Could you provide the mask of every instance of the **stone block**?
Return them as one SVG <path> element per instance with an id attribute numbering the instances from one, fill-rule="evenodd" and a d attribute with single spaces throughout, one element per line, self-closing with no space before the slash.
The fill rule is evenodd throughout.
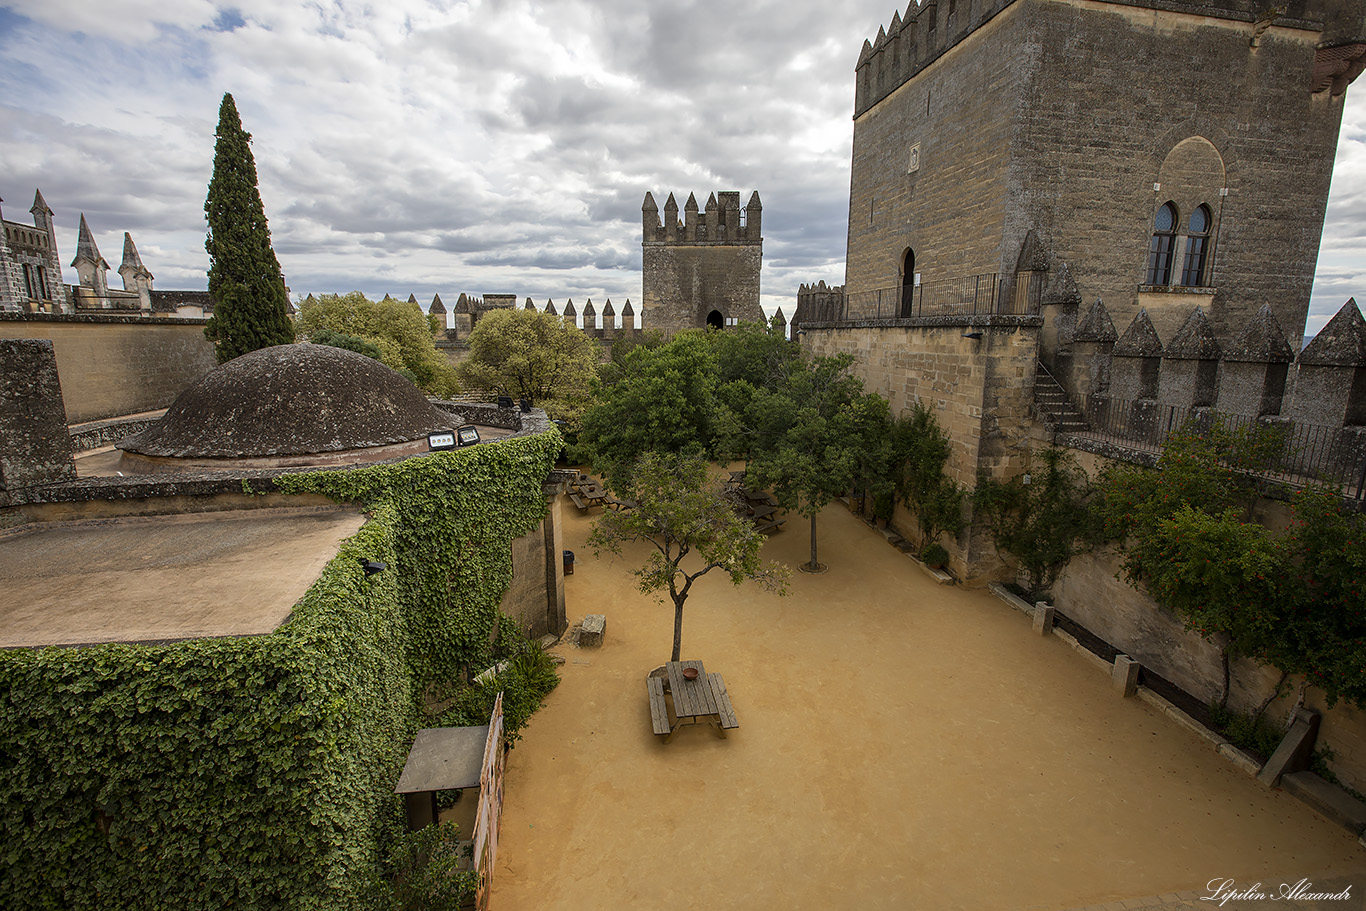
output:
<path id="1" fill-rule="evenodd" d="M 1055 615 L 1055 608 L 1043 602 L 1039 602 L 1035 604 L 1033 615 L 1033 628 L 1035 633 L 1042 636 L 1050 635 L 1054 627 Z"/>
<path id="2" fill-rule="evenodd" d="M 1124 697 L 1134 696 L 1137 691 L 1140 663 L 1125 654 L 1118 654 L 1114 661 L 1112 673 L 1112 687 Z"/>
<path id="3" fill-rule="evenodd" d="M 1281 782 L 1283 788 L 1329 819 L 1359 835 L 1366 831 L 1366 805 L 1354 798 L 1341 788 L 1308 771 L 1285 774 Z"/>
<path id="4" fill-rule="evenodd" d="M 1269 787 L 1276 787 L 1280 782 L 1282 777 L 1308 768 L 1318 733 L 1321 717 L 1319 713 L 1301 708 L 1296 711 L 1295 720 L 1273 754 L 1257 776 L 1258 780 Z"/>
<path id="5" fill-rule="evenodd" d="M 597 647 L 602 645 L 605 637 L 606 620 L 605 615 L 587 615 L 582 623 L 577 643 L 581 647 Z"/>
<path id="6" fill-rule="evenodd" d="M 0 339 L 0 445 L 0 490 L 47 484 L 73 479 L 75 474 L 72 443 L 67 428 L 65 410 L 53 343 L 47 340 Z"/>

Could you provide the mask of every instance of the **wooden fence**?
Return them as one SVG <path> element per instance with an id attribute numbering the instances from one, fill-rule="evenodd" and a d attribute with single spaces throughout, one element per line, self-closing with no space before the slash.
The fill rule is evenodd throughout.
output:
<path id="1" fill-rule="evenodd" d="M 474 864 L 478 874 L 478 883 L 476 893 L 476 907 L 481 911 L 487 911 L 496 857 L 498 836 L 501 819 L 505 750 L 503 744 L 503 725 L 502 693 L 498 694 L 490 720 L 490 726 L 480 773 L 480 787 L 474 834 Z"/>

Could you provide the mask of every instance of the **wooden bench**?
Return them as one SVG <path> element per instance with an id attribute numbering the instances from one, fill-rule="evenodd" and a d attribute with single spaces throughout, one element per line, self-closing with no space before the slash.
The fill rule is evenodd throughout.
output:
<path id="1" fill-rule="evenodd" d="M 665 696 L 665 681 L 663 677 L 647 677 L 647 686 L 654 733 L 658 735 L 667 735 L 671 733 L 671 728 Z"/>
<path id="2" fill-rule="evenodd" d="M 707 673 L 708 680 L 712 687 L 716 702 L 720 727 L 724 729 L 735 729 L 739 726 L 721 675 L 717 673 Z"/>
<path id="3" fill-rule="evenodd" d="M 579 494 L 571 491 L 569 494 L 570 499 L 579 510 L 586 510 L 588 506 Z"/>

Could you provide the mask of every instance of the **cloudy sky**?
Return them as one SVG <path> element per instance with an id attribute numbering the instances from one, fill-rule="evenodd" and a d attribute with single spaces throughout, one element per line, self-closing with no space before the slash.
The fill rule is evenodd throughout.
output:
<path id="1" fill-rule="evenodd" d="M 204 288 L 203 205 L 220 96 L 232 92 L 253 144 L 277 253 L 293 293 L 360 291 L 428 301 L 438 291 L 449 307 L 459 293 L 509 292 L 524 297 L 640 303 L 640 206 L 645 190 L 705 198 L 713 189 L 759 190 L 764 203 L 764 304 L 789 309 L 800 281 L 842 282 L 848 200 L 853 68 L 860 46 L 892 18 L 892 0 L 674 0 L 660 4 L 631 0 L 386 0 L 382 2 L 243 0 L 230 6 L 206 0 L 0 0 L 0 191 L 7 219 L 27 221 L 35 186 L 55 211 L 63 266 L 74 256 L 79 215 L 84 211 L 105 258 L 117 269 L 124 231 L 130 231 L 159 289 Z M 1366 296 L 1366 90 L 1350 89 L 1310 320 L 1311 334 L 1350 295 Z"/>

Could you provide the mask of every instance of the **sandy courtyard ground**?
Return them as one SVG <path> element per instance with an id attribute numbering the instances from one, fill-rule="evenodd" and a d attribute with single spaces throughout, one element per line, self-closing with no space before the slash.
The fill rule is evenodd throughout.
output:
<path id="1" fill-rule="evenodd" d="M 1060 640 L 1035 636 L 1027 619 L 985 592 L 937 586 L 910 561 L 837 503 L 820 517 L 820 555 L 831 571 L 818 577 L 794 571 L 808 553 L 807 525 L 793 520 L 766 544 L 766 556 L 795 567 L 786 599 L 711 574 L 696 585 L 685 609 L 683 655 L 723 675 L 741 727 L 723 741 L 708 726 L 684 727 L 667 746 L 652 734 L 644 676 L 670 656 L 672 610 L 636 592 L 628 573 L 635 559 L 596 560 L 584 543 L 592 519 L 566 509 L 566 546 L 577 553 L 576 573 L 567 579 L 570 621 L 599 612 L 608 618 L 606 643 L 598 650 L 563 647 L 562 681 L 508 757 L 505 806 L 492 905 L 496 911 L 612 909 L 1067 909 L 1106 903 L 1109 908 L 1216 908 L 1219 903 L 1194 900 L 1214 878 L 1269 892 L 1300 880 L 1351 887 L 1351 899 L 1311 907 L 1361 908 L 1366 886 L 1366 848 L 1284 792 L 1270 792 L 1222 760 L 1208 745 L 1137 700 L 1117 697 L 1106 678 Z M 1263 901 L 1223 905 L 1272 909 L 1310 905 Z"/>

